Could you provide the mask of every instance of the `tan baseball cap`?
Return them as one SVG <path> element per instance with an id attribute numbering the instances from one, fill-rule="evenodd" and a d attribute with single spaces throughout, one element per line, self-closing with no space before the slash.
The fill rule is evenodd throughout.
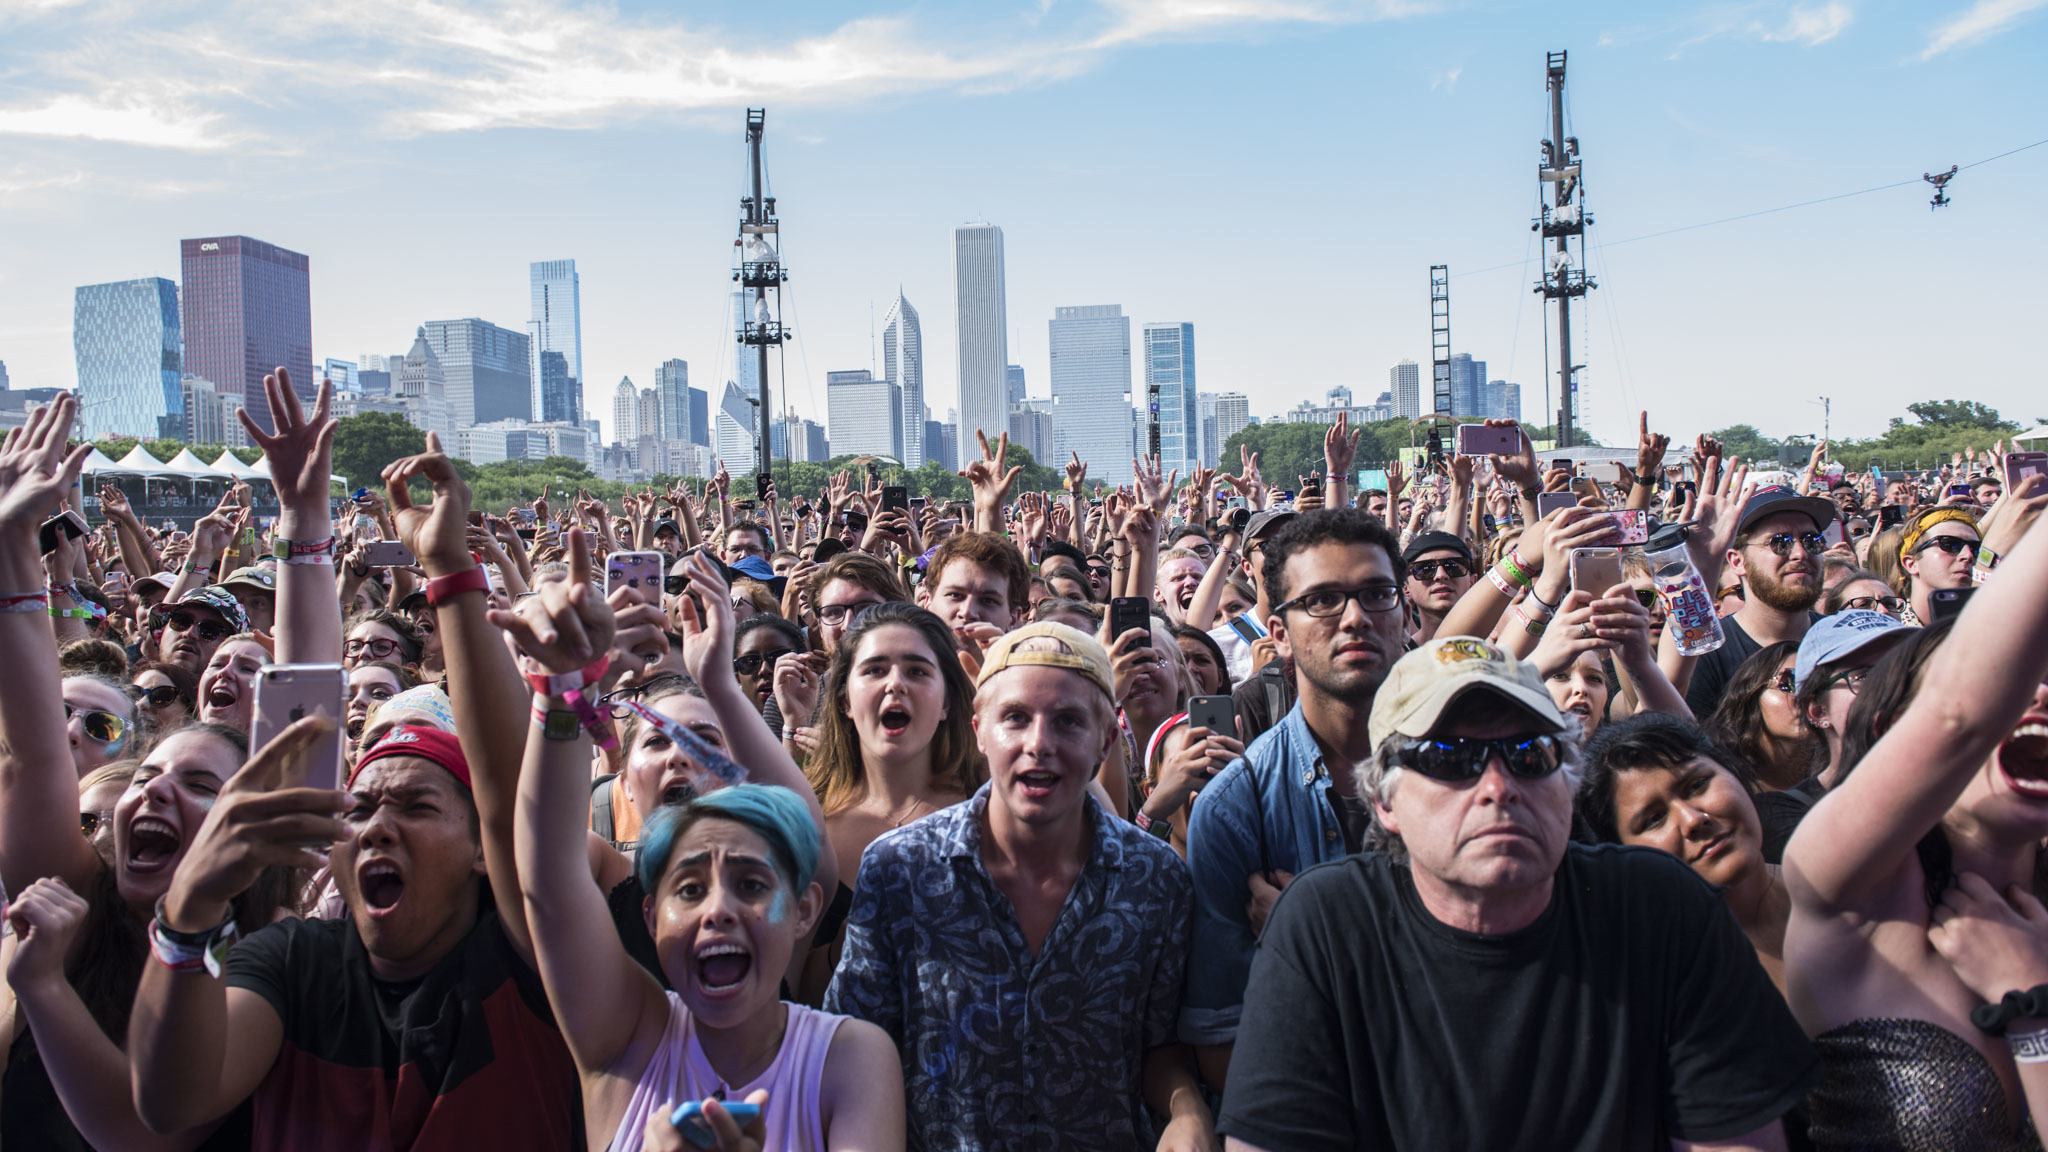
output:
<path id="1" fill-rule="evenodd" d="M 1025 666 L 1053 667 L 1076 671 L 1087 677 L 1111 700 L 1115 698 L 1110 657 L 1098 641 L 1071 626 L 1051 621 L 1030 624 L 1004 634 L 987 649 L 977 681 L 977 688 L 1006 669 Z M 1054 643 L 1040 643 L 1020 652 L 1019 646 L 1030 640 L 1046 640 Z"/>
<path id="2" fill-rule="evenodd" d="M 1417 738 L 1429 735 L 1449 706 L 1471 691 L 1489 691 L 1501 696 L 1553 730 L 1563 732 L 1569 728 L 1533 665 L 1519 660 L 1489 642 L 1471 636 L 1437 637 L 1396 661 L 1377 693 L 1368 726 L 1374 748 L 1394 734 Z"/>

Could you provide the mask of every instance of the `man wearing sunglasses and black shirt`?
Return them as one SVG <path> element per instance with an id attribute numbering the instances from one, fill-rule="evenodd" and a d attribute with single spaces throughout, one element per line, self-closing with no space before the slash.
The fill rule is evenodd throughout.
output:
<path id="1" fill-rule="evenodd" d="M 1414 643 L 1423 643 L 1432 639 L 1445 616 L 1476 580 L 1477 573 L 1472 551 L 1465 541 L 1450 532 L 1431 531 L 1418 534 L 1403 552 L 1407 567 L 1406 595 L 1417 625 L 1411 634 Z"/>
<path id="2" fill-rule="evenodd" d="M 1374 848 L 1301 874 L 1274 907 L 1253 967 L 1219 1125 L 1231 1150 L 1728 1148 L 1784 1149 L 1780 1117 L 1799 1100 L 1817 1064 L 1813 1051 L 1718 894 L 1677 858 L 1641 848 L 1569 844 L 1576 752 L 1537 672 L 1483 640 L 1441 637 L 1400 659 L 1381 687 L 1370 714 L 1371 755 L 1357 773 L 1356 791 L 1372 803 Z"/>
<path id="3" fill-rule="evenodd" d="M 1789 487 L 1775 486 L 1758 489 L 1744 505 L 1738 531 L 1727 553 L 1728 583 L 1739 582 L 1745 591 L 1743 609 L 1720 620 L 1726 637 L 1722 647 L 1697 659 L 1687 691 L 1687 702 L 1696 717 L 1713 715 L 1731 678 L 1748 657 L 1774 642 L 1802 640 L 1811 624 L 1821 618 L 1813 609 L 1824 592 L 1822 557 L 1828 546 L 1823 532 L 1836 518 L 1836 503 L 1825 498 L 1802 496 Z"/>
<path id="4" fill-rule="evenodd" d="M 157 648 L 160 660 L 181 666 L 197 677 L 206 668 L 214 652 L 227 637 L 247 630 L 246 618 L 239 602 L 228 590 L 219 586 L 209 586 L 189 591 L 172 607 L 158 606 L 153 622 L 161 630 Z"/>

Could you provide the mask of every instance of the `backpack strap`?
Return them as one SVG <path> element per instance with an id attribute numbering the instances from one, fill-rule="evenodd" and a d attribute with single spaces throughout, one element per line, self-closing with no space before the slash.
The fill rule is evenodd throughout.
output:
<path id="1" fill-rule="evenodd" d="M 616 847 L 616 825 L 613 807 L 613 790 L 611 786 L 618 774 L 608 774 L 596 779 L 592 786 L 591 817 L 590 828 Z"/>

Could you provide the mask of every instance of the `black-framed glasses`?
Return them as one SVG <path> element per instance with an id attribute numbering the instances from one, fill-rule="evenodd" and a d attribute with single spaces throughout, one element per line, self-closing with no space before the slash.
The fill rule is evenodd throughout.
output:
<path id="1" fill-rule="evenodd" d="M 222 640 L 233 634 L 233 629 L 225 622 L 213 620 L 200 620 L 194 613 L 187 611 L 169 613 L 166 621 L 169 627 L 180 632 L 194 632 L 202 642 L 212 642 Z"/>
<path id="2" fill-rule="evenodd" d="M 87 736 L 102 744 L 113 744 L 123 737 L 127 725 L 125 720 L 116 714 L 99 709 L 77 709 L 66 702 L 64 709 L 67 724 L 75 715 L 83 715 L 84 729 Z"/>
<path id="3" fill-rule="evenodd" d="M 753 676 L 759 673 L 764 663 L 771 667 L 782 657 L 790 654 L 794 650 L 785 648 L 762 653 L 751 653 L 733 658 L 732 664 L 735 674 L 743 676 Z"/>
<path id="4" fill-rule="evenodd" d="M 1979 541 L 1960 536 L 1950 535 L 1930 537 L 1918 543 L 1912 551 L 1916 554 L 1931 549 L 1938 548 L 1953 557 L 1977 550 L 1981 546 Z"/>
<path id="5" fill-rule="evenodd" d="M 1297 608 L 1314 618 L 1331 618 L 1343 615 L 1349 603 L 1356 601 L 1367 613 L 1382 613 L 1394 610 L 1400 604 L 1401 596 L 1398 586 L 1390 584 L 1373 584 L 1355 589 L 1321 589 L 1307 593 L 1276 606 L 1274 611 L 1280 613 Z"/>
<path id="6" fill-rule="evenodd" d="M 1870 672 L 1869 668 L 1850 669 L 1834 671 L 1827 674 L 1818 688 L 1823 692 L 1838 686 L 1846 687 L 1853 695 L 1858 694 L 1865 683 Z"/>
<path id="7" fill-rule="evenodd" d="M 1480 778 L 1493 758 L 1499 757 L 1511 775 L 1524 779 L 1540 779 L 1555 773 L 1563 764 L 1563 751 L 1557 738 L 1549 735 L 1519 738 L 1485 739 L 1466 737 L 1413 739 L 1397 748 L 1391 759 L 1400 766 L 1445 783 L 1464 783 Z"/>
<path id="8" fill-rule="evenodd" d="M 666 594 L 674 596 L 680 596 L 686 592 L 690 584 L 690 577 L 678 575 L 670 575 L 664 578 L 663 589 Z"/>
<path id="9" fill-rule="evenodd" d="M 344 654 L 352 658 L 367 653 L 372 660 L 388 660 L 401 650 L 401 641 L 390 638 L 351 638 L 344 642 Z"/>
<path id="10" fill-rule="evenodd" d="M 1461 560 L 1452 559 L 1418 561 L 1410 565 L 1410 575 L 1419 582 L 1426 584 L 1434 581 L 1439 571 L 1447 579 L 1455 580 L 1469 577 L 1472 573 L 1470 565 Z"/>
<path id="11" fill-rule="evenodd" d="M 1790 557 L 1795 542 L 1802 546 L 1809 554 L 1817 555 L 1826 550 L 1828 542 L 1821 532 L 1807 532 L 1801 533 L 1781 532 L 1753 542 L 1757 545 L 1764 546 L 1781 558 Z"/>
<path id="12" fill-rule="evenodd" d="M 680 673 L 668 672 L 629 686 L 618 688 L 601 696 L 598 701 L 607 707 L 608 713 L 615 719 L 624 719 L 632 713 L 623 705 L 628 702 L 636 701 L 658 689 L 664 689 L 672 685 L 688 686 L 691 682 L 691 677 Z"/>
<path id="13" fill-rule="evenodd" d="M 883 601 L 873 601 L 853 604 L 837 604 L 821 606 L 816 610 L 820 621 L 826 625 L 837 626 L 848 621 L 850 617 L 857 620 L 860 614 Z"/>
<path id="14" fill-rule="evenodd" d="M 167 708 L 180 700 L 177 688 L 171 685 L 160 685 L 149 688 L 143 688 L 139 685 L 129 684 L 127 688 L 129 696 L 140 704 L 155 709 Z"/>
<path id="15" fill-rule="evenodd" d="M 1846 610 L 1878 610 L 1895 616 L 1906 607 L 1906 601 L 1900 597 L 1887 595 L 1855 597 L 1845 601 L 1842 607 Z"/>

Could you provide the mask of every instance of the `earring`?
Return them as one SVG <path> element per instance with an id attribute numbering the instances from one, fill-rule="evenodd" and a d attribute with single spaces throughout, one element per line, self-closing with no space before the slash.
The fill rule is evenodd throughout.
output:
<path id="1" fill-rule="evenodd" d="M 1822 729 L 1826 729 L 1830 727 L 1829 721 L 1824 718 L 1816 722 L 1818 727 Z"/>

